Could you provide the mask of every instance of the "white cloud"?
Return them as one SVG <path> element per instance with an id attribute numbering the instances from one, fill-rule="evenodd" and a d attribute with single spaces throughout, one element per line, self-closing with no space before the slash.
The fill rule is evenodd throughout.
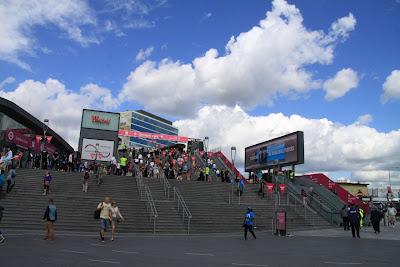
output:
<path id="1" fill-rule="evenodd" d="M 151 56 L 154 50 L 154 47 L 152 46 L 150 47 L 149 47 L 145 49 L 140 49 L 136 56 L 136 60 L 137 62 L 146 60 L 148 58 Z"/>
<path id="2" fill-rule="evenodd" d="M 364 125 L 366 126 L 370 124 L 373 120 L 373 118 L 371 114 L 364 114 L 366 115 L 359 116 L 356 122 L 357 125 Z"/>
<path id="3" fill-rule="evenodd" d="M 384 91 L 381 97 L 381 99 L 382 103 L 386 103 L 387 101 L 391 99 L 396 100 L 400 100 L 400 70 L 393 70 L 389 76 L 386 79 L 383 85 L 383 91 Z"/>
<path id="4" fill-rule="evenodd" d="M 324 82 L 323 88 L 326 92 L 325 99 L 331 101 L 341 97 L 345 95 L 349 91 L 354 88 L 358 86 L 359 79 L 357 73 L 350 68 L 346 68 L 348 69 L 343 69 L 338 72 L 334 77 Z"/>
<path id="5" fill-rule="evenodd" d="M 328 33 L 310 30 L 303 25 L 303 18 L 299 10 L 293 5 L 289 5 L 283 0 L 274 0 L 271 11 L 267 12 L 266 17 L 250 30 L 230 39 L 226 46 L 226 52 L 222 55 L 215 49 L 211 48 L 202 56 L 196 58 L 190 63 L 186 63 L 165 59 L 160 62 L 145 62 L 130 73 L 119 98 L 130 101 L 139 101 L 147 109 L 160 113 L 167 113 L 171 115 L 186 115 L 194 112 L 196 108 L 205 104 L 225 104 L 231 106 L 239 104 L 247 109 L 259 105 L 272 104 L 276 97 L 282 96 L 302 94 L 312 89 L 321 88 L 321 82 L 313 78 L 312 73 L 306 69 L 308 65 L 319 64 L 324 65 L 332 63 L 334 56 L 334 49 L 337 42 L 346 38 L 349 32 L 354 29 L 356 21 L 352 14 L 338 20 L 333 23 Z M 155 101 L 147 97 L 151 95 L 157 97 L 163 101 Z"/>
<path id="6" fill-rule="evenodd" d="M 0 91 L 0 96 L 12 101 L 27 111 L 40 120 L 46 118 L 50 120 L 50 127 L 64 138 L 76 149 L 78 141 L 81 117 L 83 108 L 95 108 L 103 110 L 115 108 L 118 103 L 112 96 L 110 90 L 98 86 L 94 84 L 89 84 L 82 87 L 78 92 L 74 92 L 66 88 L 64 84 L 57 80 L 53 79 L 49 79 L 44 83 L 37 81 L 27 80 L 19 84 L 15 90 L 8 92 Z"/>
<path id="7" fill-rule="evenodd" d="M 4 79 L 4 80 L 0 82 L 0 90 L 2 90 L 5 85 L 14 83 L 15 82 L 15 78 L 11 76 L 8 77 Z"/>
<path id="8" fill-rule="evenodd" d="M 173 124 L 178 127 L 180 135 L 198 138 L 209 136 L 210 143 L 209 148 L 221 147 L 228 157 L 231 146 L 236 146 L 238 152 L 236 161 L 238 166 L 243 168 L 244 160 L 244 147 L 274 138 L 295 131 L 304 131 L 305 145 L 305 164 L 298 166 L 298 172 L 313 172 L 362 171 L 366 173 L 374 171 L 383 171 L 392 166 L 400 166 L 400 130 L 381 132 L 368 126 L 357 124 L 344 125 L 333 122 L 325 118 L 319 119 L 311 119 L 296 115 L 286 116 L 280 113 L 275 113 L 263 116 L 251 116 L 238 106 L 234 108 L 223 106 L 206 106 L 199 110 L 195 118 L 177 121 Z M 394 182 L 400 185 L 400 179 Z M 370 178 L 376 181 L 380 178 Z"/>
<path id="9" fill-rule="evenodd" d="M 84 46 L 94 43 L 99 43 L 95 36 L 83 34 L 82 25 L 94 25 L 96 21 L 94 16 L 86 1 L 76 0 L 67 0 L 63 1 L 53 0 L 32 0 L 28 1 L 20 0 L 13 1 L 1 1 L 0 6 L 0 19 L 2 24 L 0 28 L 0 60 L 11 62 L 25 69 L 30 69 L 29 65 L 20 59 L 21 54 L 34 54 L 39 46 L 32 34 L 33 29 L 38 26 L 44 26 L 50 24 L 54 25 L 66 33 L 68 38 Z"/>

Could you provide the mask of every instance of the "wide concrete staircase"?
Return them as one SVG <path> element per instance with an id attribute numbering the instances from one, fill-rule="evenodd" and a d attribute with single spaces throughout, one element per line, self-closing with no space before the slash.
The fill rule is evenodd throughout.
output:
<path id="1" fill-rule="evenodd" d="M 154 225 L 149 212 L 146 207 L 147 202 L 146 198 L 140 195 L 137 184 L 139 178 L 115 176 L 103 176 L 103 184 L 97 185 L 94 176 L 89 180 L 89 193 L 82 192 L 82 173 L 52 172 L 53 178 L 50 196 L 42 196 L 42 178 L 45 171 L 26 169 L 17 169 L 16 188 L 13 192 L 0 199 L 0 205 L 6 207 L 1 227 L 5 230 L 42 230 L 45 225 L 41 222 L 49 197 L 53 198 L 58 208 L 58 220 L 56 224 L 56 230 L 63 231 L 97 232 L 99 228 L 99 222 L 93 218 L 94 211 L 99 202 L 107 196 L 116 201 L 126 221 L 118 225 L 118 232 L 125 233 L 153 233 Z M 287 213 L 289 231 L 312 228 L 331 227 L 328 223 L 313 212 L 303 207 L 293 199 L 282 199 L 279 206 L 270 197 L 263 198 L 257 194 L 258 189 L 257 185 L 247 185 L 244 195 L 239 199 L 235 187 L 228 183 L 215 182 L 183 181 L 143 178 L 144 184 L 148 187 L 157 210 L 155 233 L 186 234 L 190 228 L 190 234 L 203 233 L 232 233 L 242 231 L 242 223 L 247 207 L 251 205 L 256 215 L 256 225 L 258 230 L 270 230 L 273 226 L 274 211 L 278 209 L 285 209 Z M 189 224 L 182 212 L 182 208 L 177 209 L 177 196 L 175 191 L 180 193 L 189 209 L 192 216 Z"/>
<path id="2" fill-rule="evenodd" d="M 287 213 L 287 226 L 289 231 L 313 228 L 329 228 L 330 224 L 310 209 L 304 208 L 300 205 L 299 200 L 295 203 L 293 199 L 281 200 L 281 205 L 276 204 L 271 198 L 263 198 L 257 194 L 258 190 L 257 185 L 247 185 L 245 193 L 241 196 L 239 201 L 239 197 L 236 191 L 236 186 L 227 183 L 215 182 L 210 183 L 195 181 L 170 181 L 171 185 L 179 189 L 185 200 L 193 216 L 191 223 L 191 233 L 218 232 L 218 233 L 227 232 L 239 232 L 242 228 L 242 224 L 247 207 L 251 206 L 256 215 L 256 225 L 259 230 L 271 230 L 273 226 L 273 221 L 275 210 L 280 210 L 284 209 Z"/>
<path id="3" fill-rule="evenodd" d="M 99 221 L 93 218 L 94 211 L 99 203 L 107 196 L 116 201 L 126 221 L 118 224 L 118 232 L 128 233 L 153 232 L 153 226 L 150 222 L 145 203 L 139 196 L 136 184 L 136 179 L 132 177 L 110 176 L 104 176 L 102 185 L 98 185 L 93 174 L 89 182 L 89 189 L 87 193 L 82 192 L 82 173 L 62 172 L 52 172 L 53 180 L 51 184 L 50 193 L 48 196 L 42 196 L 43 191 L 42 186 L 42 178 L 45 171 L 26 169 L 17 169 L 16 186 L 13 192 L 2 197 L 0 203 L 5 209 L 2 224 L 2 229 L 13 229 L 36 230 L 43 229 L 44 225 L 41 221 L 43 215 L 49 198 L 53 198 L 58 209 L 58 220 L 56 224 L 56 229 L 62 231 L 79 231 L 90 232 L 99 230 Z M 169 232 L 168 224 L 170 221 L 167 217 L 166 221 L 162 216 L 157 219 L 157 224 L 165 224 L 164 227 L 159 229 L 162 233 L 164 229 Z"/>

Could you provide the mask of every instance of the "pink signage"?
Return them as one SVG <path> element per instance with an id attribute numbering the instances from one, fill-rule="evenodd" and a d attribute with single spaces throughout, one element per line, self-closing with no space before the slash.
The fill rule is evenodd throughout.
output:
<path id="1" fill-rule="evenodd" d="M 176 136 L 174 135 L 158 134 L 144 132 L 134 131 L 123 130 L 119 130 L 118 135 L 121 136 L 134 137 L 147 139 L 160 140 L 175 142 L 180 142 L 184 143 L 188 142 L 189 137 Z"/>

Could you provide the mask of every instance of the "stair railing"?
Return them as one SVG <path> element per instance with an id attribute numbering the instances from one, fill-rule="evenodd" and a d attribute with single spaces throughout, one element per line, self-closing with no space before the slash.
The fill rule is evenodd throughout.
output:
<path id="1" fill-rule="evenodd" d="M 144 189 L 145 185 L 142 177 L 138 177 L 136 178 L 137 186 L 140 198 L 142 200 L 144 196 Z"/>
<path id="2" fill-rule="evenodd" d="M 186 203 L 179 191 L 176 187 L 173 188 L 174 196 L 174 201 L 177 201 L 177 204 L 178 214 L 181 210 L 182 212 L 182 218 L 183 222 L 185 222 L 185 218 L 187 218 L 187 234 L 190 234 L 190 222 L 192 217 L 191 213 L 188 208 Z"/>
<path id="3" fill-rule="evenodd" d="M 146 203 L 146 207 L 148 212 L 149 212 L 150 222 L 154 223 L 153 224 L 153 234 L 157 233 L 156 232 L 156 222 L 158 217 L 158 213 L 152 196 L 151 192 L 147 184 L 144 187 L 144 191 Z"/>
<path id="4" fill-rule="evenodd" d="M 165 197 L 169 200 L 170 200 L 170 190 L 171 186 L 169 181 L 164 176 L 160 176 L 159 180 L 163 187 Z"/>

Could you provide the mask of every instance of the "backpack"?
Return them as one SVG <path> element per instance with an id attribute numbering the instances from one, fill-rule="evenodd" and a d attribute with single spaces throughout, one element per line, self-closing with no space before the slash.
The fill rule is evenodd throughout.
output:
<path id="1" fill-rule="evenodd" d="M 57 210 L 55 205 L 50 204 L 48 207 L 49 209 L 49 215 L 48 215 L 50 220 L 53 221 L 57 220 L 56 219 L 56 210 Z"/>

